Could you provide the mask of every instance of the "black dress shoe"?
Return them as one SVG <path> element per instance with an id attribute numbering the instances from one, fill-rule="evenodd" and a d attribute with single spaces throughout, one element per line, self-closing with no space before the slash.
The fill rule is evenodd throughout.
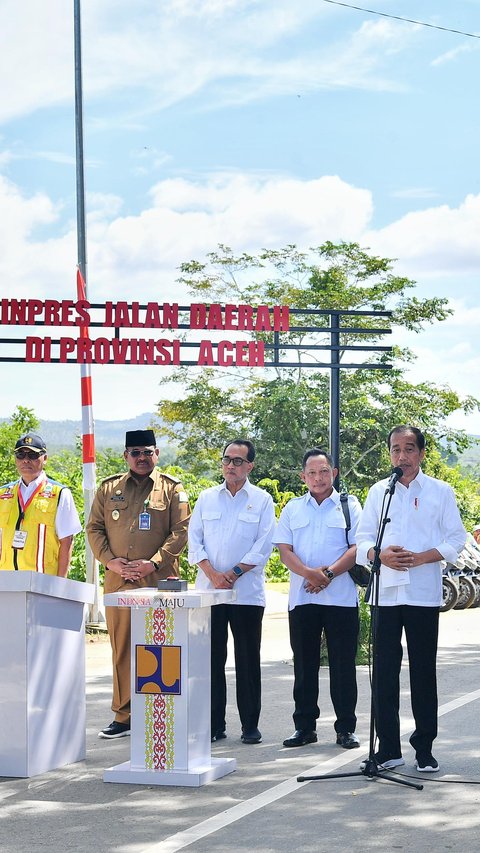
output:
<path id="1" fill-rule="evenodd" d="M 298 747 L 312 743 L 317 742 L 317 735 L 316 731 L 312 730 L 296 730 L 293 735 L 289 738 L 283 741 L 283 747 Z"/>
<path id="2" fill-rule="evenodd" d="M 258 728 L 254 729 L 254 730 L 246 732 L 247 731 L 242 731 L 241 739 L 244 744 L 257 744 L 262 741 L 262 737 L 261 733 Z"/>
<path id="3" fill-rule="evenodd" d="M 212 743 L 218 741 L 227 737 L 226 731 L 224 730 L 220 730 L 213 734 L 212 733 L 211 740 Z"/>
<path id="4" fill-rule="evenodd" d="M 358 748 L 360 744 L 358 737 L 354 733 L 350 733 L 337 733 L 336 743 L 345 749 L 349 749 Z"/>

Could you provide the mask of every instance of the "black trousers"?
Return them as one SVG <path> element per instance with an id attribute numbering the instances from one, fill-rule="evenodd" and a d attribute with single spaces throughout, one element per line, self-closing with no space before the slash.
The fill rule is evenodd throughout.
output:
<path id="1" fill-rule="evenodd" d="M 359 625 L 358 608 L 311 604 L 296 606 L 289 614 L 290 640 L 294 658 L 294 687 L 293 692 L 295 707 L 293 718 L 296 729 L 314 730 L 320 713 L 318 704 L 319 686 L 320 648 L 322 632 L 325 633 L 328 651 L 330 679 L 330 695 L 336 716 L 335 729 L 337 733 L 355 732 L 356 718 L 355 712 L 357 697 L 357 690 L 355 660 L 358 640 Z"/>
<path id="2" fill-rule="evenodd" d="M 416 729 L 409 739 L 416 752 L 431 751 L 433 741 L 437 735 L 438 704 L 436 671 L 439 613 L 438 608 L 406 605 L 388 607 L 382 606 L 378 607 L 375 666 L 376 698 L 376 709 L 375 716 L 380 752 L 388 757 L 401 757 L 399 705 L 400 701 L 400 674 L 403 652 L 401 640 L 404 629 L 408 648 L 411 704 Z"/>
<path id="3" fill-rule="evenodd" d="M 212 606 L 211 613 L 211 730 L 213 735 L 218 731 L 224 731 L 226 727 L 225 717 L 227 696 L 225 670 L 227 655 L 228 629 L 229 624 L 233 636 L 236 677 L 236 700 L 243 732 L 251 732 L 257 728 L 261 709 L 261 682 L 260 649 L 264 608 L 255 605 L 220 604 Z"/>

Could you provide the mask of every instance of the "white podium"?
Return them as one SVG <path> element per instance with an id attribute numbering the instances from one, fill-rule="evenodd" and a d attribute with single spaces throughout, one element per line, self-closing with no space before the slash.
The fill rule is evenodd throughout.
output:
<path id="1" fill-rule="evenodd" d="M 84 759 L 86 754 L 85 739 L 86 702 L 85 697 L 85 663 L 84 604 L 94 602 L 94 585 L 35 572 L 21 571 L 0 571 L 0 776 L 29 777 Z"/>
<path id="2" fill-rule="evenodd" d="M 104 782 L 197 787 L 234 771 L 237 767 L 235 758 L 211 758 L 210 683 L 210 609 L 212 605 L 234 600 L 236 594 L 230 590 L 169 592 L 146 588 L 138 590 L 109 593 L 104 596 L 105 606 L 131 607 L 131 760 L 105 770 Z"/>

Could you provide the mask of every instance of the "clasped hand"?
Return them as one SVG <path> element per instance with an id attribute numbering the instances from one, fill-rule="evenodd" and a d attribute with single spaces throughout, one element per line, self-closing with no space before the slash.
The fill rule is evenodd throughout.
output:
<path id="1" fill-rule="evenodd" d="M 108 562 L 107 568 L 111 571 L 119 575 L 127 581 L 134 582 L 154 572 L 155 568 L 151 561 L 142 559 L 131 561 L 125 558 L 116 558 Z"/>
<path id="2" fill-rule="evenodd" d="M 392 569 L 399 571 L 407 571 L 415 565 L 416 553 L 406 549 L 401 546 L 390 545 L 380 552 L 380 557 L 381 563 Z"/>
<path id="3" fill-rule="evenodd" d="M 309 569 L 307 577 L 305 578 L 304 587 L 306 592 L 314 594 L 319 592 L 327 587 L 330 583 L 330 581 L 324 573 L 324 569 L 328 566 L 323 566 L 313 569 Z"/>

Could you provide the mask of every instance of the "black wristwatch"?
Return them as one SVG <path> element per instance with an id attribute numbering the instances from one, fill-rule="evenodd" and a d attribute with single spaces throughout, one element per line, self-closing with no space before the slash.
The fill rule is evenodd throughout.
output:
<path id="1" fill-rule="evenodd" d="M 153 565 L 155 570 L 157 571 L 160 570 L 161 566 L 161 564 L 160 563 L 153 560 L 150 560 L 150 561 Z"/>
<path id="2" fill-rule="evenodd" d="M 333 571 L 331 569 L 327 568 L 323 570 L 323 571 L 327 578 L 330 580 L 334 579 L 335 575 Z"/>
<path id="3" fill-rule="evenodd" d="M 234 574 L 238 577 L 242 576 L 244 573 L 242 569 L 239 565 L 235 565 L 232 570 Z"/>

